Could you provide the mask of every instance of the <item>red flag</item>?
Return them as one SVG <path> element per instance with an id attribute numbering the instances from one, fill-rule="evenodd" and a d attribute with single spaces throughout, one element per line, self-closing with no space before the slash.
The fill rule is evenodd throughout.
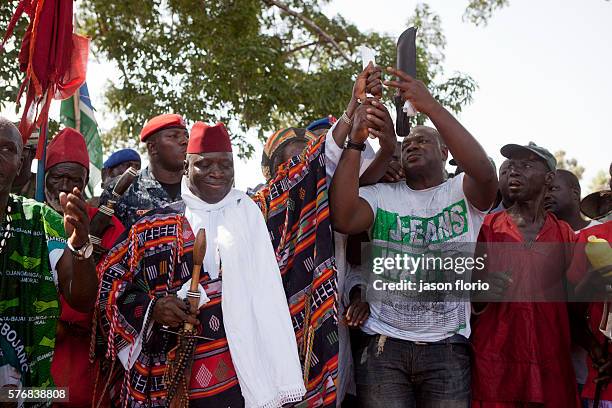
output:
<path id="1" fill-rule="evenodd" d="M 25 78 L 21 86 L 17 101 L 18 103 L 25 92 L 26 98 L 23 114 L 20 123 L 20 130 L 25 142 L 35 129 L 47 121 L 51 98 L 64 99 L 69 97 L 81 86 L 85 79 L 89 40 L 73 33 L 73 1 L 59 0 L 21 0 L 7 30 L 2 46 L 10 35 L 19 17 L 25 12 L 30 16 L 30 23 L 23 39 L 19 55 L 20 70 L 25 73 Z M 42 137 L 39 144 L 45 143 Z"/>

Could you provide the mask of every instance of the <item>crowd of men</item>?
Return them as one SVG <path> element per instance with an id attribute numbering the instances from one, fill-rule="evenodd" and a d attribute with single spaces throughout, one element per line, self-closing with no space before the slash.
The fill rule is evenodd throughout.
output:
<path id="1" fill-rule="evenodd" d="M 387 68 L 391 80 L 383 81 L 383 70 L 371 64 L 358 75 L 346 109 L 337 121 L 331 115 L 308 126 L 282 129 L 269 136 L 263 150 L 262 171 L 267 182 L 245 193 L 235 189 L 232 139 L 224 125 L 197 122 L 189 129 L 180 114 L 154 116 L 143 126 L 139 139 L 146 147 L 149 165 L 142 169 L 140 155 L 130 148 L 114 152 L 104 164 L 101 197 L 87 201 L 83 194 L 89 178 L 89 157 L 83 135 L 66 127 L 48 143 L 45 164 L 45 204 L 32 201 L 36 181 L 30 170 L 37 140 L 24 141 L 13 123 L 0 117 L 0 387 L 68 387 L 70 399 L 55 406 L 204 407 L 371 407 L 476 408 L 580 407 L 601 398 L 600 407 L 612 407 L 612 355 L 608 351 L 612 331 L 607 300 L 611 280 L 612 194 L 609 190 L 594 193 L 582 200 L 580 185 L 574 173 L 557 169 L 556 159 L 546 148 L 536 145 L 505 144 L 500 150 L 505 159 L 498 170 L 476 138 L 416 79 L 399 70 Z M 391 259 L 397 254 L 425 257 L 460 248 L 464 257 L 484 255 L 487 265 L 470 276 L 490 286 L 476 298 L 457 298 L 443 292 L 422 299 L 404 291 L 374 291 L 365 242 L 374 247 L 371 252 Z M 383 84 L 394 89 L 434 126 L 416 126 L 400 142 L 382 96 Z M 457 170 L 450 175 L 445 168 L 450 155 Z M 377 138 L 381 147 L 375 152 L 367 139 Z"/>

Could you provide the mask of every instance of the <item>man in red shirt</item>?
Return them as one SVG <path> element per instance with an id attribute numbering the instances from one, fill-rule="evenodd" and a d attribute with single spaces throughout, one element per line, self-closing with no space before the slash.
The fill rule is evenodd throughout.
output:
<path id="1" fill-rule="evenodd" d="M 612 220 L 604 223 L 581 230 L 578 236 L 574 260 L 569 278 L 571 283 L 576 286 L 577 295 L 581 298 L 596 300 L 588 303 L 577 341 L 589 351 L 588 372 L 588 377 L 582 392 L 582 398 L 594 400 L 597 383 L 602 383 L 600 408 L 612 406 L 612 388 L 608 384 L 612 375 L 612 347 L 609 340 L 605 337 L 602 330 L 606 332 L 609 337 L 611 333 L 607 328 L 610 324 L 609 314 L 604 312 L 605 303 L 600 300 L 610 297 L 602 293 L 612 279 L 604 276 L 612 272 L 612 264 L 602 267 L 598 270 L 593 270 L 594 266 L 590 264 L 585 253 L 585 246 L 590 236 L 606 240 L 609 245 L 612 240 Z M 604 191 L 592 194 L 583 200 L 581 207 L 586 207 L 590 216 L 600 219 L 604 219 L 612 214 L 612 195 Z M 607 356 L 605 348 L 606 342 L 608 347 Z M 609 171 L 612 175 L 612 163 Z M 612 190 L 612 178 L 609 184 Z M 600 248 L 605 248 L 603 242 Z"/>
<path id="2" fill-rule="evenodd" d="M 580 231 L 600 223 L 593 220 L 586 220 L 581 216 L 580 207 L 581 189 L 578 178 L 572 172 L 562 169 L 558 169 L 553 182 L 549 187 L 544 203 L 546 210 L 551 212 L 559 219 L 568 223 L 578 235 Z M 579 392 L 583 387 L 587 380 L 588 371 L 587 364 L 587 351 L 579 345 L 573 342 L 572 347 L 572 359 L 574 366 Z M 578 305 L 582 309 L 576 309 L 576 305 L 572 304 L 572 310 L 584 315 L 585 309 Z"/>
<path id="3" fill-rule="evenodd" d="M 571 262 L 571 252 L 565 244 L 574 241 L 574 233 L 569 225 L 544 210 L 544 196 L 555 175 L 556 159 L 545 149 L 531 143 L 527 146 L 505 145 L 500 152 L 509 160 L 500 177 L 508 177 L 507 201 L 515 203 L 508 209 L 485 217 L 478 239 L 487 255 L 485 270 L 474 273 L 474 279 L 482 278 L 491 284 L 489 299 L 510 300 L 514 302 L 474 304 L 477 316 L 473 326 L 472 340 L 474 349 L 472 392 L 474 408 L 517 408 L 521 407 L 564 408 L 578 406 L 575 377 L 570 356 L 570 328 L 566 304 L 558 300 L 565 300 L 565 274 Z M 534 300 L 557 300 L 552 302 Z"/>
<path id="4" fill-rule="evenodd" d="M 612 406 L 612 387 L 607 385 L 612 375 L 612 365 L 610 361 L 612 357 L 612 346 L 600 329 L 602 321 L 609 320 L 608 315 L 604 315 L 604 302 L 592 302 L 588 304 L 588 308 L 585 318 L 585 335 L 580 339 L 583 346 L 589 351 L 588 376 L 582 392 L 582 398 L 593 400 L 597 383 L 603 380 L 604 384 L 600 398 L 603 404 L 604 400 L 608 405 L 600 405 L 600 408 Z M 593 236 L 612 242 L 612 221 L 582 230 L 578 236 L 576 251 L 577 252 L 572 269 L 572 275 L 569 279 L 574 283 L 579 283 L 577 271 L 585 271 L 588 264 L 584 252 L 584 246 L 588 241 L 588 236 Z M 598 277 L 589 285 L 597 285 L 601 288 L 605 288 L 605 283 Z M 604 271 L 592 271 L 590 277 L 600 275 Z M 607 358 L 604 351 L 606 342 L 608 345 Z M 602 327 L 605 328 L 605 322 Z"/>
<path id="5" fill-rule="evenodd" d="M 70 387 L 70 402 L 64 406 L 77 407 L 91 406 L 95 377 L 94 365 L 89 363 L 90 339 L 92 326 L 93 312 L 85 313 L 77 311 L 70 307 L 64 298 L 60 295 L 61 312 L 57 330 L 56 345 L 51 368 L 53 379 L 57 387 Z M 89 170 L 89 157 L 84 137 L 77 131 L 71 128 L 65 128 L 48 144 L 45 165 L 45 194 L 47 203 L 61 214 L 63 210 L 59 202 L 60 192 L 70 192 L 76 187 L 83 192 L 88 182 Z M 124 230 L 118 219 L 113 216 L 110 225 L 104 232 L 100 245 L 108 251 Z M 88 206 L 87 210 L 90 221 L 99 210 Z"/>

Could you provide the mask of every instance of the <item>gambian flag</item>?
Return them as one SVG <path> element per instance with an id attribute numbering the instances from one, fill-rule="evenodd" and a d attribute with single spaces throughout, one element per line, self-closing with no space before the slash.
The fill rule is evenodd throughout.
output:
<path id="1" fill-rule="evenodd" d="M 73 96 L 61 102 L 60 115 L 60 120 L 65 126 L 79 130 L 86 140 L 90 161 L 90 167 L 89 182 L 86 193 L 88 197 L 94 197 L 94 188 L 99 185 L 101 178 L 101 172 L 103 160 L 102 146 L 98 126 L 94 114 L 94 110 L 90 98 L 86 82 L 85 82 Z"/>

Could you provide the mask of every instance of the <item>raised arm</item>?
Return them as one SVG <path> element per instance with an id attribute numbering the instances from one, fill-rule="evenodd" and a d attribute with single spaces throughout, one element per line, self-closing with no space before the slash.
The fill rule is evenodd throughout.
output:
<path id="1" fill-rule="evenodd" d="M 364 186 L 378 183 L 386 174 L 391 182 L 399 181 L 401 178 L 400 169 L 390 167 L 390 163 L 396 150 L 397 140 L 392 119 L 387 109 L 383 103 L 375 99 L 371 99 L 365 103 L 371 105 L 366 108 L 366 118 L 374 128 L 370 128 L 368 132 L 372 136 L 378 138 L 380 146 L 375 158 L 368 168 L 360 177 L 360 186 Z"/>
<path id="2" fill-rule="evenodd" d="M 340 118 L 332 133 L 334 140 L 339 148 L 343 148 L 347 136 L 350 133 L 356 109 L 359 105 L 358 100 L 362 101 L 366 99 L 366 92 L 371 94 L 379 100 L 382 96 L 381 67 L 375 67 L 371 62 L 357 77 L 353 87 L 351 98 L 344 113 L 347 116 Z M 347 119 L 351 124 L 347 123 Z"/>
<path id="3" fill-rule="evenodd" d="M 72 254 L 71 250 L 66 248 L 57 265 L 58 278 L 60 291 L 70 306 L 81 312 L 88 312 L 92 310 L 96 300 L 98 284 L 94 261 L 90 251 L 87 258 L 81 258 Z M 68 242 L 73 248 L 77 250 L 86 246 L 89 242 L 89 218 L 87 213 L 86 204 L 79 190 L 75 187 L 71 194 L 60 193 L 60 200 L 64 213 L 64 226 Z"/>
<path id="4" fill-rule="evenodd" d="M 438 131 L 453 157 L 464 170 L 465 174 L 463 188 L 466 196 L 472 205 L 483 211 L 489 209 L 496 197 L 498 186 L 496 170 L 489 160 L 487 154 L 475 138 L 461 124 L 451 113 L 435 100 L 427 88 L 422 82 L 399 70 L 388 68 L 388 72 L 398 77 L 400 81 L 385 81 L 386 85 L 397 88 L 404 100 L 409 100 L 416 110 L 428 116 Z"/>
<path id="5" fill-rule="evenodd" d="M 355 234 L 369 229 L 373 223 L 374 215 L 370 205 L 363 199 L 359 197 L 359 166 L 361 150 L 348 148 L 344 150 L 330 186 L 330 195 L 331 217 L 334 229 L 340 232 L 348 234 Z M 370 133 L 380 139 L 381 148 L 390 159 L 395 148 L 395 135 L 391 118 L 381 102 L 374 99 L 366 102 L 356 109 L 354 123 L 349 137 L 350 142 L 358 145 L 364 143 Z"/>

